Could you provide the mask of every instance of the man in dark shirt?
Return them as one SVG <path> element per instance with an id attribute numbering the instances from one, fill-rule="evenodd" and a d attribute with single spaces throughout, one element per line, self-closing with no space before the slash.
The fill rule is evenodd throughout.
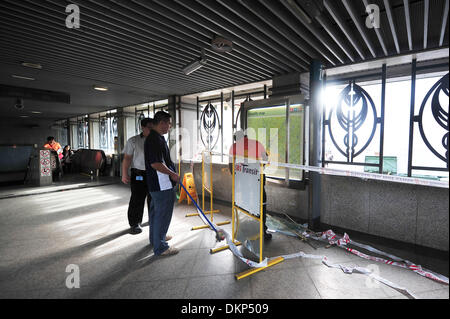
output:
<path id="1" fill-rule="evenodd" d="M 171 117 L 169 113 L 162 111 L 158 111 L 154 117 L 154 127 L 145 141 L 144 147 L 145 163 L 148 188 L 152 199 L 149 214 L 150 233 L 149 238 L 154 251 L 155 255 L 169 256 L 178 253 L 178 249 L 174 247 L 169 247 L 166 241 L 166 235 L 171 221 L 175 199 L 175 186 L 179 179 L 179 175 L 176 173 L 175 166 L 170 157 L 170 152 L 163 135 L 167 133 L 171 126 Z"/>

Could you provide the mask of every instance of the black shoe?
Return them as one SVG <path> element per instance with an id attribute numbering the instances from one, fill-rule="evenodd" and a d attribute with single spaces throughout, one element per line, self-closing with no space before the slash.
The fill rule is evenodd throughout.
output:
<path id="1" fill-rule="evenodd" d="M 271 240 L 272 238 L 272 234 L 270 233 L 265 232 L 264 235 L 264 240 Z"/>
<path id="2" fill-rule="evenodd" d="M 130 232 L 130 234 L 134 234 L 132 235 L 138 234 L 142 232 L 142 230 L 138 224 L 137 226 L 135 226 L 131 227 Z"/>

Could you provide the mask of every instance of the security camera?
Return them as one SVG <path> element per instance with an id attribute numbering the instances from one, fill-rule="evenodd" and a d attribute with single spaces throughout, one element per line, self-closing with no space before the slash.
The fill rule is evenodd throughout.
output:
<path id="1" fill-rule="evenodd" d="M 23 99 L 19 98 L 17 98 L 14 106 L 16 109 L 20 110 L 24 109 L 24 106 Z"/>

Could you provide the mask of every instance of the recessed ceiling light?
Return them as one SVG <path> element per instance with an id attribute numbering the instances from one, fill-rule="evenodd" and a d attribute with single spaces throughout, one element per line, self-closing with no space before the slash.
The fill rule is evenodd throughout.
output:
<path id="1" fill-rule="evenodd" d="M 29 116 L 27 115 L 22 115 L 19 117 L 24 118 L 29 118 Z"/>
<path id="2" fill-rule="evenodd" d="M 22 62 L 21 65 L 27 67 L 37 69 L 42 69 L 42 65 L 37 63 Z"/>
<path id="3" fill-rule="evenodd" d="M 17 79 L 28 80 L 33 81 L 36 79 L 34 78 L 28 77 L 17 75 L 12 75 L 12 77 Z"/>
<path id="4" fill-rule="evenodd" d="M 38 111 L 31 111 L 31 113 L 36 114 L 42 114 L 42 112 Z"/>
<path id="5" fill-rule="evenodd" d="M 94 85 L 94 87 L 92 87 L 96 90 L 101 91 L 108 91 L 108 87 Z"/>

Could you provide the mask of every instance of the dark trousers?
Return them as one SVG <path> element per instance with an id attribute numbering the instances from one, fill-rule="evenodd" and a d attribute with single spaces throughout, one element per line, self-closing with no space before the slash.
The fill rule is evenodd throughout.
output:
<path id="1" fill-rule="evenodd" d="M 128 219 L 130 227 L 136 226 L 142 222 L 144 209 L 145 200 L 147 197 L 147 205 L 148 211 L 150 211 L 151 197 L 150 193 L 148 191 L 146 180 L 146 176 L 145 171 L 131 169 L 131 175 L 130 179 L 131 193 L 128 210 Z M 140 179 L 142 176 L 142 180 L 136 180 Z"/>
<path id="2" fill-rule="evenodd" d="M 167 232 L 169 228 L 173 213 L 173 209 L 176 198 L 176 194 L 175 187 L 167 190 L 154 192 L 151 193 L 153 197 L 151 205 L 151 209 L 149 212 L 149 220 L 150 226 L 149 237 L 150 243 L 153 247 L 155 255 L 159 255 L 169 248 L 169 246 L 165 240 Z"/>

